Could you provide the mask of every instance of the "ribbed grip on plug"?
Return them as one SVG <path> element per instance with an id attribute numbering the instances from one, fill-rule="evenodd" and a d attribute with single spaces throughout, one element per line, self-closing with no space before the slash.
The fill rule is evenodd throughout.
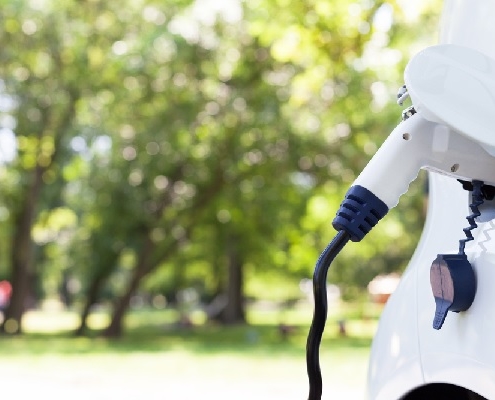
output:
<path id="1" fill-rule="evenodd" d="M 356 185 L 350 188 L 343 201 L 332 224 L 335 229 L 339 231 L 344 230 L 350 235 L 352 241 L 356 242 L 362 240 L 364 236 L 368 233 L 389 210 L 386 204 L 370 191 L 362 186 Z"/>

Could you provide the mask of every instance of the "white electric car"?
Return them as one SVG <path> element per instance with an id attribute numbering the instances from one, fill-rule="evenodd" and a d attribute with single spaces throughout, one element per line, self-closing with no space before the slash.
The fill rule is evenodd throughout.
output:
<path id="1" fill-rule="evenodd" d="M 485 195 L 483 204 L 478 207 L 481 215 L 476 216 L 476 228 L 465 218 L 472 213 L 473 194 L 465 189 L 475 178 L 484 181 L 489 192 L 494 189 L 495 169 L 488 158 L 495 157 L 495 0 L 446 0 L 441 21 L 440 44 L 424 50 L 412 59 L 405 73 L 406 86 L 418 114 L 446 129 L 433 128 L 428 150 L 438 163 L 450 163 L 452 175 L 429 167 L 429 202 L 426 222 L 420 242 L 396 290 L 390 298 L 381 317 L 377 333 L 373 342 L 368 374 L 367 395 L 368 400 L 458 400 L 495 399 L 495 201 L 492 194 Z M 465 243 L 465 254 L 474 272 L 476 287 L 474 298 L 465 311 L 457 312 L 441 310 L 444 319 L 433 329 L 433 322 L 440 307 L 434 298 L 436 283 L 439 296 L 451 297 L 445 282 L 440 282 L 446 275 L 434 276 L 433 262 L 439 254 L 456 254 L 465 228 L 472 233 L 473 239 Z M 461 289 L 465 282 L 462 278 L 459 283 Z M 458 179 L 465 177 L 464 186 Z M 456 140 L 465 141 L 456 145 Z"/>

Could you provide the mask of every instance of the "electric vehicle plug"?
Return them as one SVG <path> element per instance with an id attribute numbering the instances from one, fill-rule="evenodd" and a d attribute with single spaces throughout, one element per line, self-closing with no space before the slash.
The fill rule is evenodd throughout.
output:
<path id="1" fill-rule="evenodd" d="M 359 185 L 354 185 L 348 191 L 332 223 L 333 227 L 338 231 L 345 231 L 350 235 L 350 239 L 356 242 L 362 240 L 367 233 L 377 224 L 379 220 L 385 216 L 389 209 L 386 204 L 370 191 L 366 188 Z"/>
<path id="2" fill-rule="evenodd" d="M 357 178 L 351 186 L 360 186 L 365 188 L 384 203 L 390 209 L 396 206 L 401 195 L 407 191 L 410 184 L 417 176 L 420 169 L 432 171 L 466 181 L 479 180 L 491 185 L 495 183 L 495 177 L 492 172 L 495 168 L 495 157 L 486 151 L 483 146 L 442 123 L 427 121 L 419 111 L 401 123 L 395 128 Z"/>
<path id="3" fill-rule="evenodd" d="M 396 206 L 401 195 L 407 191 L 409 185 L 416 177 L 420 169 L 432 170 L 467 182 L 477 178 L 494 184 L 495 158 L 476 142 L 448 127 L 440 123 L 426 120 L 418 111 L 400 123 L 392 132 L 349 189 L 332 223 L 334 227 L 339 233 L 319 259 L 316 265 L 313 280 L 315 307 L 306 349 L 308 375 L 310 382 L 310 393 L 309 400 L 317 400 L 321 398 L 321 372 L 319 366 L 318 349 L 324 329 L 327 311 L 326 294 L 326 275 L 332 261 L 348 241 L 359 241 L 387 214 L 388 210 Z"/>
<path id="4" fill-rule="evenodd" d="M 321 373 L 319 367 L 318 353 L 327 313 L 326 294 L 326 275 L 331 262 L 349 240 L 360 241 L 389 210 L 397 205 L 400 196 L 404 194 L 421 169 L 431 170 L 467 182 L 478 180 L 486 182 L 490 186 L 495 186 L 495 137 L 492 133 L 495 125 L 495 115 L 490 107 L 494 103 L 495 83 L 491 71 L 495 70 L 495 62 L 473 50 L 451 45 L 442 45 L 427 49 L 415 56 L 408 65 L 405 72 L 406 87 L 399 93 L 398 100 L 400 104 L 410 95 L 414 108 L 409 109 L 403 116 L 404 121 L 397 126 L 355 181 L 347 193 L 332 224 L 340 232 L 318 259 L 313 277 L 315 309 L 307 345 L 307 363 L 310 386 L 309 400 L 321 399 Z M 473 272 L 465 254 L 439 256 L 432 265 L 432 274 L 436 285 L 433 293 L 438 300 L 437 310 L 439 314 L 437 325 L 441 326 L 448 310 L 460 311 L 472 304 L 471 296 L 464 296 L 457 286 L 457 277 Z M 477 63 L 467 62 L 475 58 Z"/>
<path id="5" fill-rule="evenodd" d="M 429 121 L 423 117 L 422 112 L 416 112 L 400 123 L 392 132 L 349 189 L 332 223 L 334 227 L 339 233 L 339 246 L 330 246 L 318 260 L 313 277 L 315 308 L 311 327 L 307 343 L 307 365 L 310 382 L 310 393 L 309 400 L 318 400 L 321 396 L 321 375 L 318 358 L 318 349 L 324 329 L 327 310 L 326 297 L 326 274 L 331 262 L 349 240 L 357 242 L 361 240 L 398 202 L 401 195 L 406 192 L 410 184 L 416 177 L 420 169 L 427 169 L 465 181 L 482 180 L 494 185 L 495 157 L 488 153 L 480 144 L 468 137 L 441 123 Z M 449 310 L 454 310 L 452 306 L 457 298 L 452 298 Z M 449 307 L 445 299 L 442 307 Z M 451 266 L 453 262 L 449 261 L 447 265 Z"/>

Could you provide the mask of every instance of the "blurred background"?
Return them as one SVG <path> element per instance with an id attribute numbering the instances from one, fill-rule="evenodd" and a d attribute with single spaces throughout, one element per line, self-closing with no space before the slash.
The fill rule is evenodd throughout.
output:
<path id="1" fill-rule="evenodd" d="M 107 1 L 1 0 L 0 5 L 0 349 L 1 395 L 12 397 L 70 398 L 176 399 L 299 399 L 307 397 L 305 341 L 312 315 L 311 273 L 318 255 L 335 234 L 330 224 L 347 188 L 400 119 L 401 109 L 394 103 L 405 65 L 414 53 L 436 42 L 441 2 L 396 0 L 223 0 L 137 0 Z M 364 391 L 368 351 L 381 309 L 416 246 L 424 220 L 425 176 L 413 184 L 398 206 L 362 243 L 348 245 L 329 272 L 330 315 L 322 345 L 323 393 L 358 399 Z"/>

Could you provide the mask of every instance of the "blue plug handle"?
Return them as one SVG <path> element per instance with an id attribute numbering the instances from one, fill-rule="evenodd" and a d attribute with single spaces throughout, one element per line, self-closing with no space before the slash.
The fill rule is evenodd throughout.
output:
<path id="1" fill-rule="evenodd" d="M 442 326 L 444 322 L 448 312 L 453 302 L 446 299 L 435 297 L 436 308 L 433 323 L 433 328 L 437 330 L 441 329 Z"/>

